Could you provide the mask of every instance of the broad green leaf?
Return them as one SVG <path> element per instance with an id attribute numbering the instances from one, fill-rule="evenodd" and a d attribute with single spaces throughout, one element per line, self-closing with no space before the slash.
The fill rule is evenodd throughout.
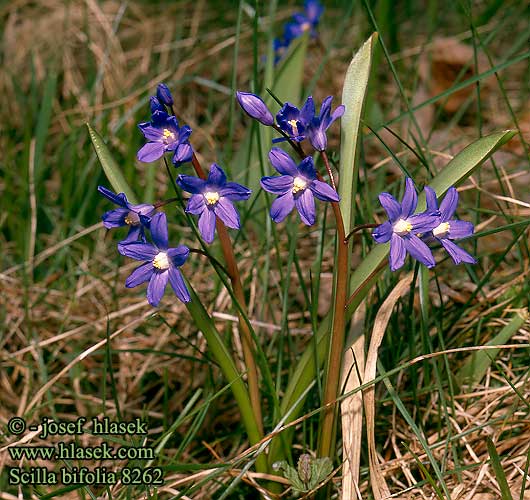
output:
<path id="1" fill-rule="evenodd" d="M 125 193 L 129 201 L 134 204 L 138 203 L 137 198 L 125 179 L 118 165 L 112 156 L 106 144 L 98 132 L 87 123 L 87 127 L 90 135 L 91 140 L 99 160 L 110 183 L 116 193 Z"/>
<path id="2" fill-rule="evenodd" d="M 216 328 L 214 323 L 190 284 L 188 283 L 191 299 L 186 305 L 197 327 L 203 334 L 207 342 L 208 348 L 214 357 L 227 381 L 231 384 L 231 388 L 239 408 L 243 422 L 252 445 L 258 443 L 262 437 L 259 432 L 256 420 L 253 413 L 249 395 L 246 387 L 227 348 L 223 342 L 219 333 Z M 256 460 L 256 466 L 259 472 L 267 472 L 268 467 L 266 459 L 264 455 L 259 455 Z"/>
<path id="3" fill-rule="evenodd" d="M 504 471 L 498 454 L 495 445 L 489 436 L 485 439 L 487 439 L 487 444 L 488 452 L 490 456 L 492 468 L 493 468 L 498 485 L 501 492 L 501 499 L 504 500 L 513 500 L 513 499 L 507 480 L 506 475 Z"/>
<path id="4" fill-rule="evenodd" d="M 341 198 L 340 204 L 346 235 L 351 231 L 352 213 L 354 204 L 355 186 L 358 170 L 358 157 L 361 120 L 370 74 L 373 51 L 378 36 L 375 32 L 363 45 L 354 56 L 348 68 L 343 86 L 342 103 L 345 107 L 345 111 L 341 119 L 340 177 L 339 194 Z"/>
<path id="5" fill-rule="evenodd" d="M 517 132 L 513 130 L 506 130 L 485 136 L 470 144 L 454 157 L 446 166 L 428 185 L 436 191 L 438 197 L 442 196 L 451 186 L 458 186 L 461 182 L 467 178 L 498 149 L 512 139 Z M 424 206 L 419 204 L 417 210 L 422 210 Z"/>
<path id="6" fill-rule="evenodd" d="M 439 174 L 434 178 L 430 184 L 439 196 L 446 192 L 457 178 L 459 183 L 464 180 L 480 165 L 486 160 L 500 147 L 513 137 L 514 131 L 506 131 L 481 138 L 467 147 L 453 158 Z M 315 340 L 311 341 L 300 359 L 290 380 L 281 403 L 282 416 L 286 414 L 316 376 L 316 369 L 319 369 L 327 355 L 327 344 L 326 340 L 331 327 L 331 315 L 329 312 L 320 325 Z M 382 269 L 378 271 L 388 254 L 390 244 L 381 244 L 374 247 L 363 260 L 350 277 L 350 291 L 354 297 L 347 309 L 347 319 L 349 320 L 359 304 L 376 281 Z M 271 445 L 270 460 L 274 461 L 275 457 L 279 456 L 281 443 L 279 438 L 275 438 Z M 290 422 L 298 417 L 304 401 L 300 401 L 290 414 L 286 422 Z M 284 442 L 289 442 L 292 436 L 292 430 L 285 432 Z M 425 203 L 425 198 L 423 194 L 418 204 Z M 319 367 L 314 366 L 317 359 Z"/>
<path id="7" fill-rule="evenodd" d="M 457 381 L 460 383 L 467 383 L 471 385 L 478 384 L 485 375 L 492 362 L 497 356 L 500 349 L 486 349 L 480 351 L 474 352 L 469 356 L 457 374 Z M 485 344 L 487 346 L 492 346 L 506 344 L 509 340 L 522 326 L 528 318 L 528 311 L 523 311 L 514 315 L 510 321 L 495 337 Z"/>
<path id="8" fill-rule="evenodd" d="M 301 97 L 304 69 L 304 64 L 306 56 L 308 43 L 308 33 L 296 39 L 291 43 L 285 56 L 278 64 L 275 75 L 272 90 L 279 98 L 285 102 L 288 101 L 298 106 Z M 269 105 L 273 104 L 273 98 L 264 92 L 265 102 Z"/>

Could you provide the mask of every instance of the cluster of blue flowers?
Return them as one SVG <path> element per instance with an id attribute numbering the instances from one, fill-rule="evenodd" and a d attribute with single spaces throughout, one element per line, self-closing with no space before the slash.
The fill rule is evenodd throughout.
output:
<path id="1" fill-rule="evenodd" d="M 459 220 L 453 218 L 458 202 L 458 193 L 454 186 L 450 188 L 439 207 L 435 192 L 429 187 L 425 187 L 427 206 L 426 211 L 414 215 L 417 205 L 417 193 L 412 179 L 407 178 L 405 189 L 401 204 L 391 194 L 384 192 L 379 195 L 380 202 L 388 216 L 389 220 L 375 228 L 372 234 L 374 239 L 378 243 L 390 242 L 389 262 L 391 271 L 395 271 L 403 266 L 407 252 L 414 258 L 429 268 L 434 267 L 436 263 L 427 243 L 438 242 L 444 247 L 456 264 L 463 262 L 472 264 L 476 263 L 475 258 L 455 244 L 452 240 L 468 237 L 473 233 L 474 228 L 472 223 Z"/>
<path id="2" fill-rule="evenodd" d="M 277 63 L 285 53 L 292 41 L 301 36 L 308 31 L 314 39 L 317 35 L 317 27 L 324 8 L 318 0 L 306 0 L 304 4 L 304 11 L 295 13 L 289 22 L 285 24 L 284 28 L 283 37 L 274 39 L 275 62 Z"/>
<path id="3" fill-rule="evenodd" d="M 379 199 L 390 220 L 374 229 L 373 236 L 377 243 L 390 242 L 390 267 L 393 272 L 403 266 L 407 253 L 430 268 L 436 264 L 428 243 L 437 242 L 443 246 L 457 264 L 461 262 L 474 263 L 475 259 L 452 241 L 473 234 L 473 224 L 453 218 L 458 201 L 458 193 L 454 187 L 450 188 L 440 206 L 432 189 L 425 187 L 427 211 L 414 215 L 417 205 L 417 194 L 412 180 L 407 178 L 405 191 L 401 204 L 390 193 L 381 193 Z M 147 298 L 151 305 L 158 306 L 169 281 L 177 297 L 184 302 L 190 301 L 190 295 L 179 268 L 187 261 L 190 251 L 186 246 L 169 247 L 166 213 L 157 210 L 162 204 L 131 204 L 124 193 L 116 194 L 100 185 L 98 191 L 119 207 L 105 213 L 102 217 L 105 228 L 129 227 L 128 234 L 117 246 L 121 254 L 143 262 L 126 280 L 126 287 L 135 287 L 148 281 Z M 264 190 L 277 196 L 271 205 L 270 214 L 275 223 L 280 223 L 296 208 L 304 225 L 314 225 L 316 218 L 315 198 L 324 202 L 339 202 L 338 192 L 318 175 L 311 155 L 303 157 L 299 165 L 286 151 L 273 146 L 269 153 L 269 161 L 279 175 L 262 177 L 260 185 Z M 331 113 L 332 95 L 323 100 L 318 116 L 312 97 L 308 97 L 301 110 L 291 103 L 285 103 L 274 118 L 264 101 L 257 95 L 246 92 L 237 92 L 237 100 L 247 114 L 261 123 L 274 129 L 282 135 L 272 142 L 289 141 L 300 155 L 303 151 L 299 144 L 307 139 L 315 151 L 325 152 L 327 145 L 327 130 L 344 112 L 344 106 L 340 105 Z M 246 201 L 251 195 L 251 190 L 240 184 L 228 181 L 222 167 L 213 163 L 206 179 L 179 173 L 175 182 L 182 190 L 191 194 L 185 211 L 198 217 L 198 229 L 204 241 L 209 244 L 213 242 L 217 223 L 233 229 L 240 229 L 240 216 L 233 202 Z M 157 95 L 150 98 L 151 120 L 138 125 L 147 142 L 137 153 L 139 161 L 148 162 L 158 160 L 169 153 L 175 167 L 196 160 L 189 138 L 192 132 L 186 124 L 180 127 L 173 111 L 173 98 L 167 86 L 161 83 L 157 89 Z"/>

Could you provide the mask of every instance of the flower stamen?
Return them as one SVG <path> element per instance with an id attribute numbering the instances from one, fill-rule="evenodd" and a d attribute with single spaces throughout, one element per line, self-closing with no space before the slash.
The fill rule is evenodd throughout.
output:
<path id="1" fill-rule="evenodd" d="M 159 270 L 167 270 L 170 266 L 168 257 L 166 252 L 159 252 L 155 257 L 153 261 L 153 267 L 154 267 Z"/>
<path id="2" fill-rule="evenodd" d="M 140 225 L 140 219 L 137 213 L 132 211 L 130 211 L 125 218 L 124 221 L 127 225 L 132 226 L 136 226 Z"/>
<path id="3" fill-rule="evenodd" d="M 220 197 L 218 193 L 216 192 L 206 192 L 205 194 L 204 192 L 204 197 L 208 205 L 214 205 L 219 201 Z"/>
<path id="4" fill-rule="evenodd" d="M 393 229 L 394 233 L 395 233 L 399 236 L 403 236 L 407 235 L 412 231 L 413 227 L 411 223 L 403 219 L 400 219 L 394 224 Z"/>
<path id="5" fill-rule="evenodd" d="M 295 177 L 294 179 L 292 191 L 293 194 L 297 194 L 298 192 L 303 191 L 307 187 L 307 183 L 303 178 L 299 177 Z"/>
<path id="6" fill-rule="evenodd" d="M 175 138 L 175 134 L 171 131 L 169 129 L 165 128 L 164 130 L 163 128 L 163 134 L 164 140 L 166 143 L 169 139 L 174 140 Z"/>
<path id="7" fill-rule="evenodd" d="M 450 226 L 449 222 L 444 222 L 440 224 L 437 227 L 432 230 L 434 238 L 435 237 L 442 238 L 446 236 L 450 231 Z"/>
<path id="8" fill-rule="evenodd" d="M 292 128 L 293 134 L 293 136 L 298 136 L 299 134 L 297 124 L 298 124 L 298 120 L 294 119 L 292 119 L 287 122 Z"/>

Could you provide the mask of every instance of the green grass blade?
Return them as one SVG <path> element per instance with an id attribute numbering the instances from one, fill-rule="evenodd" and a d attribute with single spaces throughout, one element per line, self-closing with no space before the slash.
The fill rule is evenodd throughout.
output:
<path id="1" fill-rule="evenodd" d="M 123 175 L 118 165 L 112 156 L 107 146 L 98 132 L 87 123 L 87 127 L 89 132 L 90 137 L 98 158 L 109 181 L 114 190 L 118 193 L 125 193 L 129 201 L 134 204 L 138 203 L 137 199 L 132 189 L 128 184 Z"/>
<path id="2" fill-rule="evenodd" d="M 345 111 L 341 119 L 341 130 L 340 169 L 341 175 L 339 187 L 339 194 L 341 198 L 340 204 L 346 235 L 352 230 L 352 213 L 354 205 L 355 185 L 358 171 L 359 141 L 361 121 L 367 88 L 370 75 L 372 57 L 378 33 L 374 33 L 363 45 L 354 56 L 347 71 L 343 88 L 342 103 L 345 107 Z"/>
<path id="3" fill-rule="evenodd" d="M 479 383 L 485 375 L 492 362 L 496 357 L 501 349 L 489 349 L 472 353 L 467 359 L 459 371 L 457 377 L 457 381 L 474 385 Z M 509 340 L 522 326 L 528 316 L 528 312 L 521 312 L 516 314 L 506 326 L 492 339 L 485 346 L 492 346 L 506 344 Z"/>
<path id="4" fill-rule="evenodd" d="M 504 500 L 513 500 L 513 499 L 507 480 L 505 473 L 502 467 L 501 461 L 494 444 L 490 437 L 487 437 L 487 444 L 488 452 L 490 456 L 492 468 L 493 468 L 498 485 L 501 491 L 501 499 Z"/>

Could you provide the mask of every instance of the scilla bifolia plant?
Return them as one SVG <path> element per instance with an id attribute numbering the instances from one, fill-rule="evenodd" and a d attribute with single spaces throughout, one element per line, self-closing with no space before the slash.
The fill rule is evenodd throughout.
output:
<path id="1" fill-rule="evenodd" d="M 192 129 L 178 122 L 170 89 L 162 83 L 150 101 L 151 118 L 138 126 L 146 141 L 136 155 L 141 162 L 163 162 L 177 198 L 153 204 L 139 203 L 97 132 L 89 128 L 96 151 L 114 191 L 102 186 L 99 193 L 118 206 L 102 215 L 104 226 L 124 233 L 117 251 L 142 263 L 126 279 L 125 287 L 138 287 L 147 282 L 147 300 L 153 306 L 159 306 L 168 284 L 177 298 L 186 305 L 197 327 L 203 334 L 235 397 L 251 446 L 247 466 L 266 474 L 281 469 L 297 492 L 307 492 L 318 487 L 340 461 L 337 451 L 337 402 L 341 396 L 340 379 L 346 332 L 353 313 L 382 272 L 396 272 L 404 266 L 408 255 L 428 268 L 433 268 L 446 251 L 455 264 L 474 263 L 476 259 L 454 241 L 473 234 L 473 224 L 455 218 L 458 196 L 455 188 L 514 134 L 504 132 L 481 138 L 454 157 L 419 194 L 412 178 L 402 178 L 403 194 L 400 202 L 390 193 L 382 192 L 378 198 L 388 218 L 381 225 L 369 220 L 355 227 L 354 204 L 359 166 L 358 142 L 364 99 L 370 74 L 372 51 L 377 38 L 374 34 L 353 58 L 345 78 L 341 104 L 333 108 L 331 95 L 322 101 L 318 109 L 310 95 L 301 106 L 299 102 L 280 102 L 274 110 L 271 99 L 243 90 L 234 96 L 243 110 L 262 130 L 268 129 L 268 174 L 249 187 L 229 180 L 222 166 L 214 163 L 207 169 L 201 165 L 194 151 Z M 280 225 L 277 231 L 285 231 L 287 226 L 316 225 L 324 203 L 330 204 L 334 216 L 335 248 L 334 276 L 331 307 L 305 351 L 298 356 L 298 363 L 281 395 L 274 390 L 277 386 L 247 312 L 247 293 L 243 287 L 232 239 L 228 230 L 245 231 L 239 213 L 242 204 L 251 202 L 260 188 L 267 192 L 272 221 Z M 229 292 L 239 319 L 239 333 L 244 356 L 245 374 L 238 372 L 235 354 L 229 351 L 202 301 L 193 288 L 193 257 L 197 252 L 206 255 Z M 322 392 L 316 458 L 304 453 L 295 470 L 291 453 L 295 428 L 287 425 L 301 415 L 306 396 L 322 373 Z M 188 202 L 182 205 L 201 249 L 190 249 L 178 243 L 178 235 L 169 233 L 167 222 L 172 217 L 161 210 L 166 204 L 182 201 L 185 196 Z M 352 234 L 357 230 L 371 228 L 374 246 L 355 269 L 351 268 Z M 341 133 L 338 179 L 329 159 L 328 130 L 340 123 Z M 211 255 L 208 246 L 219 244 L 225 262 L 220 262 Z M 263 420 L 262 409 L 265 391 L 270 401 L 267 418 Z M 288 74 L 291 58 L 287 57 L 282 75 Z M 275 86 L 278 99 L 282 99 L 282 87 Z M 302 49 L 294 55 L 304 58 Z M 305 46 L 303 38 L 297 48 Z"/>

